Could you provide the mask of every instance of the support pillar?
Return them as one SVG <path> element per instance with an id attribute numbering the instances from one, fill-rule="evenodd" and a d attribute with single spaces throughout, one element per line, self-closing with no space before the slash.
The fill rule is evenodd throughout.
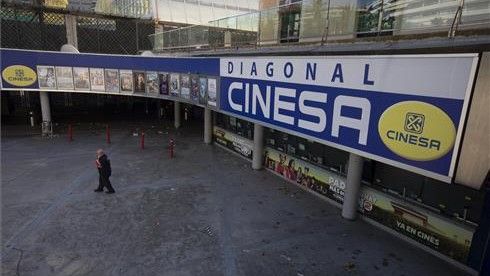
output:
<path id="1" fill-rule="evenodd" d="M 40 91 L 39 93 L 40 97 L 41 110 L 42 116 L 42 135 L 47 135 L 51 134 L 51 115 L 49 97 L 48 92 L 44 91 Z"/>
<path id="2" fill-rule="evenodd" d="M 65 15 L 65 24 L 67 40 L 67 44 L 71 44 L 72 45 L 76 48 L 78 48 L 77 26 L 77 17 L 74 15 Z"/>
<path id="3" fill-rule="evenodd" d="M 224 47 L 231 47 L 232 43 L 230 42 L 232 42 L 232 38 L 231 33 L 230 31 L 225 31 L 224 34 Z"/>
<path id="4" fill-rule="evenodd" d="M 356 154 L 350 152 L 349 158 L 347 174 L 347 178 L 346 185 L 344 193 L 344 201 L 342 207 L 342 217 L 349 220 L 355 220 L 357 216 L 357 212 L 360 193 L 361 186 L 361 182 L 363 166 L 363 158 Z"/>
<path id="5" fill-rule="evenodd" d="M 212 142 L 213 125 L 212 122 L 212 113 L 211 109 L 207 108 L 204 108 L 204 143 L 207 144 L 211 144 Z"/>
<path id="6" fill-rule="evenodd" d="M 258 170 L 262 169 L 263 165 L 263 157 L 264 147 L 263 149 L 264 141 L 264 135 L 263 126 L 260 125 L 256 123 L 254 125 L 254 141 L 253 152 L 252 167 L 254 170 Z"/>
<path id="7" fill-rule="evenodd" d="M 180 128 L 181 125 L 180 102 L 174 101 L 174 126 L 176 129 Z"/>

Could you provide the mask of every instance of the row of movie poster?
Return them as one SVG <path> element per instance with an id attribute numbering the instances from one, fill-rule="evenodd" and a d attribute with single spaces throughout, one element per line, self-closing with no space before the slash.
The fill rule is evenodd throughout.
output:
<path id="1" fill-rule="evenodd" d="M 465 263 L 469 253 L 474 230 L 437 215 L 425 209 L 408 204 L 401 199 L 384 193 L 363 184 L 360 195 L 358 210 L 365 216 L 404 235 L 453 259 Z M 310 163 L 271 148 L 267 146 L 264 157 L 265 167 L 286 179 L 342 204 L 344 197 L 346 178 L 342 176 Z"/>
<path id="2" fill-rule="evenodd" d="M 217 107 L 217 95 L 218 87 L 217 78 L 213 78 L 197 75 L 149 71 L 124 70 L 96 68 L 53 66 L 38 66 L 37 69 L 39 89 L 48 89 L 86 91 L 120 93 L 133 93 L 153 95 L 167 95 L 184 99 L 203 105 Z"/>

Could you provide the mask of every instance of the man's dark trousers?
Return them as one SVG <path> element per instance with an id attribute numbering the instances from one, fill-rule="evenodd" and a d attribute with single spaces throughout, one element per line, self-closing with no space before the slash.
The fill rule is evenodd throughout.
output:
<path id="1" fill-rule="evenodd" d="M 103 175 L 99 173 L 99 183 L 98 190 L 102 191 L 104 186 L 105 187 L 106 187 L 109 192 L 114 192 L 114 190 L 111 184 L 108 176 L 103 176 Z"/>

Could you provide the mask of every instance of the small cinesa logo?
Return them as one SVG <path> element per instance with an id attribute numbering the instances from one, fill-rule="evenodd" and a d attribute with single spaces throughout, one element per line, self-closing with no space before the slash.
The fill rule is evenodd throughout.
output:
<path id="1" fill-rule="evenodd" d="M 428 161 L 437 159 L 448 153 L 454 146 L 456 134 L 456 130 L 451 118 L 444 111 L 437 107 L 427 103 L 415 101 L 404 101 L 391 106 L 383 112 L 378 124 L 378 132 L 384 144 L 392 151 L 398 155 L 410 160 L 421 161 Z"/>
<path id="2" fill-rule="evenodd" d="M 36 82 L 37 78 L 35 71 L 28 67 L 21 65 L 13 65 L 6 68 L 2 71 L 2 76 L 5 81 L 10 84 L 14 86 L 22 87 L 29 86 Z"/>

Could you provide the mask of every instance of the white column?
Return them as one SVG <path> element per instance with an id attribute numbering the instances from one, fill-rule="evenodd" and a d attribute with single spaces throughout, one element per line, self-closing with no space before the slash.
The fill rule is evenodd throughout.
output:
<path id="1" fill-rule="evenodd" d="M 212 122 L 212 113 L 211 109 L 207 108 L 204 108 L 204 143 L 207 144 L 211 144 L 212 142 L 213 125 Z"/>
<path id="2" fill-rule="evenodd" d="M 363 166 L 363 158 L 356 154 L 350 152 L 347 174 L 347 178 L 346 185 L 344 193 L 344 201 L 342 207 L 342 217 L 349 220 L 355 220 L 357 216 L 357 212 L 360 193 L 361 186 L 361 182 Z"/>
<path id="3" fill-rule="evenodd" d="M 264 141 L 263 126 L 260 125 L 256 123 L 254 125 L 254 141 L 252 161 L 252 168 L 256 170 L 258 170 L 262 169 L 263 165 L 263 158 L 264 148 L 263 150 Z"/>
<path id="4" fill-rule="evenodd" d="M 45 135 L 49 134 L 51 131 L 50 124 L 51 126 L 51 115 L 49 97 L 48 92 L 44 91 L 40 91 L 39 93 L 40 97 L 41 110 L 42 116 L 42 123 L 43 121 L 42 128 L 42 134 Z"/>
<path id="5" fill-rule="evenodd" d="M 232 43 L 231 45 L 232 40 L 231 33 L 230 31 L 225 31 L 224 34 L 224 47 L 231 47 Z"/>
<path id="6" fill-rule="evenodd" d="M 181 124 L 180 109 L 180 102 L 174 101 L 174 125 L 176 129 L 180 128 Z"/>
<path id="7" fill-rule="evenodd" d="M 74 15 L 65 15 L 65 24 L 67 40 L 67 44 L 71 44 L 72 45 L 76 48 L 78 48 L 77 28 L 77 17 Z"/>

